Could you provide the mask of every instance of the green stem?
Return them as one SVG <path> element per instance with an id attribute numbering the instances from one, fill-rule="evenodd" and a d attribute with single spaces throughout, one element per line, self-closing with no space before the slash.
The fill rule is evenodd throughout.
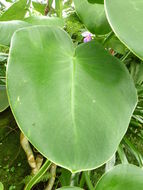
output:
<path id="1" fill-rule="evenodd" d="M 125 59 L 129 56 L 131 52 L 129 51 L 123 55 L 120 60 L 123 62 L 124 60 L 125 62 Z"/>
<path id="2" fill-rule="evenodd" d="M 126 157 L 125 153 L 121 144 L 120 144 L 118 148 L 118 154 L 122 164 L 128 164 L 128 161 Z"/>
<path id="3" fill-rule="evenodd" d="M 85 181 L 85 177 L 83 171 L 81 177 L 80 181 L 80 185 L 79 185 L 82 189 L 84 187 Z"/>
<path id="4" fill-rule="evenodd" d="M 55 6 L 56 12 L 58 17 L 62 18 L 62 0 L 56 0 L 55 2 Z"/>
<path id="5" fill-rule="evenodd" d="M 107 42 L 111 39 L 114 34 L 114 33 L 115 32 L 111 31 L 104 40 L 103 42 L 103 46 L 105 46 Z"/>
<path id="6" fill-rule="evenodd" d="M 31 188 L 35 185 L 33 184 L 37 184 L 36 183 L 42 176 L 47 170 L 51 164 L 52 163 L 48 160 L 47 160 L 37 173 L 37 174 L 33 176 L 33 177 L 26 186 L 24 190 L 31 190 Z"/>
<path id="7" fill-rule="evenodd" d="M 94 190 L 94 188 L 91 181 L 87 171 L 85 173 L 84 171 L 84 176 L 86 181 L 87 187 L 88 185 L 89 190 Z"/>

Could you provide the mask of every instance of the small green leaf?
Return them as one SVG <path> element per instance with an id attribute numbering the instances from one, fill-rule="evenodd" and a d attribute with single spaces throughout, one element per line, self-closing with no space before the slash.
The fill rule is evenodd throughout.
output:
<path id="1" fill-rule="evenodd" d="M 106 18 L 104 9 L 104 5 L 100 4 L 92 4 L 90 3 L 86 0 L 74 0 L 75 8 L 77 13 L 79 17 L 83 23 L 87 28 L 89 31 L 95 34 L 103 35 L 104 34 L 109 33 L 111 29 L 108 23 Z"/>
<path id="2" fill-rule="evenodd" d="M 119 165 L 115 167 L 114 168 L 104 175 L 103 176 L 99 181 L 96 187 L 96 190 L 143 190 L 143 171 L 139 167 L 132 165 Z"/>
<path id="3" fill-rule="evenodd" d="M 43 4 L 38 2 L 34 2 L 34 0 L 32 3 L 35 10 L 39 12 L 43 15 L 44 15 L 45 9 L 47 4 Z"/>
<path id="4" fill-rule="evenodd" d="M 58 27 L 36 26 L 29 27 L 16 31 L 12 39 L 10 54 L 7 70 L 7 86 L 10 103 L 12 109 L 16 120 L 19 126 L 31 143 L 46 157 L 53 162 L 74 172 L 96 168 L 108 161 L 115 152 L 128 127 L 130 119 L 137 102 L 136 90 L 129 74 L 127 70 L 123 64 L 104 50 L 102 46 L 96 42 L 82 44 L 75 48 L 68 34 Z"/>
<path id="5" fill-rule="evenodd" d="M 12 6 L 1 15 L 0 20 L 1 21 L 17 20 L 19 20 L 23 19 L 25 15 L 30 4 L 29 2 L 27 5 L 27 0 L 20 0 L 16 2 L 12 5 Z"/>
<path id="6" fill-rule="evenodd" d="M 113 30 L 119 39 L 135 54 L 140 58 L 143 59 L 143 26 L 141 17 L 142 19 L 143 17 L 143 1 L 139 0 L 134 0 L 136 1 L 130 0 L 105 0 L 105 8 L 107 17 L 110 24 Z"/>
<path id="7" fill-rule="evenodd" d="M 7 97 L 6 89 L 5 86 L 0 85 L 0 112 L 4 111 L 9 105 Z"/>

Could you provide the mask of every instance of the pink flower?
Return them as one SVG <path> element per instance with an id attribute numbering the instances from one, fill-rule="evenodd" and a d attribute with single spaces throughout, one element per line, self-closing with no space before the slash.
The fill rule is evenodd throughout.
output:
<path id="1" fill-rule="evenodd" d="M 92 40 L 92 38 L 91 34 L 88 34 L 85 38 L 84 36 L 83 42 L 86 43 Z"/>

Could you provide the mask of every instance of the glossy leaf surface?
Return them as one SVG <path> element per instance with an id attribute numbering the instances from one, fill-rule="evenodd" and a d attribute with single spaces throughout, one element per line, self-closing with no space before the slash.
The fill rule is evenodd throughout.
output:
<path id="1" fill-rule="evenodd" d="M 51 18 L 44 16 L 30 16 L 32 17 L 28 17 L 22 21 L 17 20 L 13 21 L 4 21 L 0 22 L 0 44 L 3 45 L 9 46 L 11 39 L 12 36 L 15 31 L 21 28 L 26 27 L 33 25 L 39 25 L 56 26 L 63 27 L 64 25 L 64 21 L 62 19 L 58 18 Z"/>
<path id="2" fill-rule="evenodd" d="M 89 31 L 95 34 L 105 34 L 109 32 L 111 30 L 107 21 L 104 10 L 104 5 L 100 4 L 92 4 L 90 3 L 86 0 L 74 0 L 75 8 L 77 13 L 79 17 L 83 23 L 87 28 Z"/>
<path id="3" fill-rule="evenodd" d="M 139 57 L 142 59 L 143 59 L 143 45 L 142 47 L 143 41 L 143 26 L 141 17 L 142 19 L 143 17 L 143 1 L 139 0 L 114 0 L 105 0 L 105 8 L 108 20 L 112 28 L 120 40 L 134 53 Z M 122 14 L 117 14 L 117 12 L 120 13 Z"/>
<path id="4" fill-rule="evenodd" d="M 7 72 L 7 83 L 8 93 L 12 110 L 19 126 L 27 137 L 36 148 L 51 161 L 74 172 L 84 170 L 95 168 L 103 164 L 113 155 L 126 131 L 137 100 L 135 88 L 126 68 L 116 59 L 106 52 L 102 46 L 97 43 L 93 42 L 80 45 L 75 49 L 71 40 L 67 33 L 60 29 L 55 27 L 37 26 L 19 30 L 13 35 Z"/>
<path id="5" fill-rule="evenodd" d="M 142 169 L 138 168 L 137 166 L 131 165 L 119 165 L 115 167 L 114 168 L 104 175 L 103 176 L 100 181 L 99 181 L 97 185 L 96 190 L 143 190 L 143 174 Z"/>
<path id="6" fill-rule="evenodd" d="M 17 20 L 19 20 L 23 19 L 27 11 L 29 4 L 29 2 L 27 5 L 27 0 L 20 0 L 18 1 L 12 5 L 12 6 L 1 15 L 0 20 L 1 21 Z"/>
<path id="7" fill-rule="evenodd" d="M 5 86 L 0 85 L 0 112 L 4 111 L 9 105 L 7 97 L 6 89 Z"/>

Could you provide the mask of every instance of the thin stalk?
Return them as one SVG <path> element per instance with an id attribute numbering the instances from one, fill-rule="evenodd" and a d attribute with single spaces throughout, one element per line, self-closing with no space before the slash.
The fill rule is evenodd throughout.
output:
<path id="1" fill-rule="evenodd" d="M 123 140 L 125 143 L 129 148 L 130 152 L 134 155 L 138 162 L 140 167 L 143 167 L 143 161 L 142 156 L 138 151 L 135 146 L 134 146 L 130 140 L 125 137 L 124 138 Z"/>
<path id="2" fill-rule="evenodd" d="M 50 171 L 51 177 L 49 180 L 47 187 L 46 186 L 45 190 L 52 190 L 55 180 L 56 176 L 56 170 L 57 166 L 54 164 L 52 164 L 51 167 Z"/>
<path id="3" fill-rule="evenodd" d="M 85 181 L 85 177 L 83 171 L 82 173 L 79 186 L 82 188 L 84 187 Z"/>
<path id="4" fill-rule="evenodd" d="M 29 182 L 24 189 L 25 190 L 31 190 L 31 188 L 35 185 L 33 184 L 37 184 L 36 183 L 43 175 L 48 169 L 50 167 L 51 163 L 48 159 L 44 164 L 36 174 L 36 175 L 33 176 L 33 177 Z"/>
<path id="5" fill-rule="evenodd" d="M 84 171 L 84 176 L 86 181 L 87 187 L 88 185 L 89 190 L 94 190 L 94 188 L 91 181 L 87 171 L 85 173 Z"/>
<path id="6" fill-rule="evenodd" d="M 123 55 L 120 59 L 122 62 L 126 60 L 125 59 L 129 56 L 131 52 L 129 51 Z"/>
<path id="7" fill-rule="evenodd" d="M 55 6 L 56 12 L 58 17 L 62 18 L 62 0 L 56 0 L 55 2 Z"/>
<path id="8" fill-rule="evenodd" d="M 114 33 L 115 32 L 111 31 L 104 40 L 103 42 L 103 46 L 105 46 L 107 42 L 111 39 L 114 34 Z"/>
<path id="9" fill-rule="evenodd" d="M 121 144 L 120 144 L 118 148 L 118 154 L 122 164 L 128 164 L 128 161 L 126 157 L 125 153 Z"/>

